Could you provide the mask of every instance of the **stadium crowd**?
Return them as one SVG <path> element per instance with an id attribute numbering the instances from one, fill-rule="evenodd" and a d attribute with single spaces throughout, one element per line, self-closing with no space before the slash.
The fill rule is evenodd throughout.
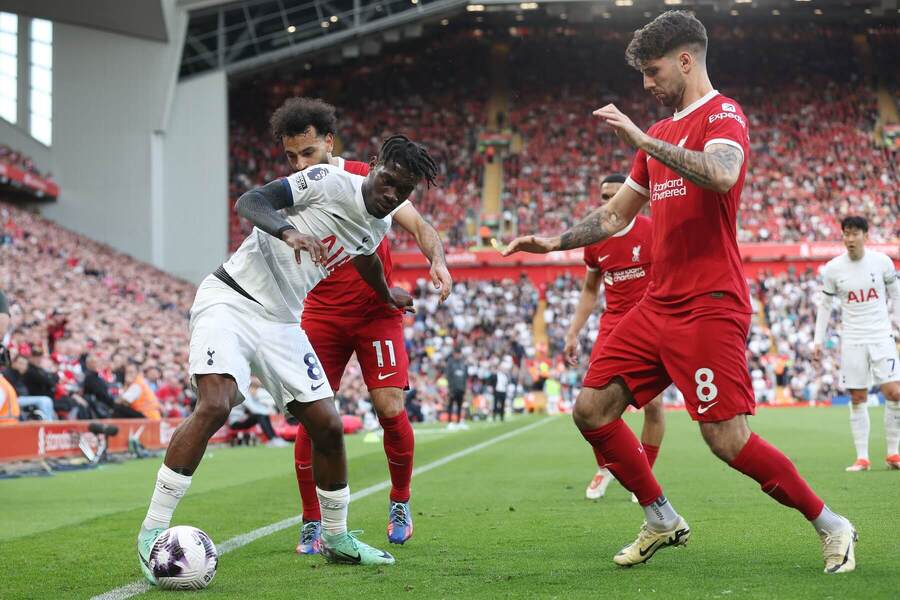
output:
<path id="1" fill-rule="evenodd" d="M 129 417 L 175 417 L 189 415 L 194 398 L 186 373 L 188 342 L 187 318 L 195 287 L 169 276 L 12 205 L 0 204 L 0 284 L 11 300 L 12 327 L 7 343 L 14 360 L 5 374 L 24 398 L 48 398 L 53 410 L 47 411 L 46 400 L 34 400 L 35 408 L 44 418 Z M 406 405 L 414 420 L 438 420 L 446 408 L 448 382 L 444 369 L 453 347 L 459 347 L 468 371 L 469 415 L 484 418 L 490 415 L 494 375 L 501 371 L 511 383 L 510 400 L 537 391 L 560 397 L 559 409 L 575 396 L 587 360 L 573 370 L 562 363 L 563 340 L 580 293 L 581 279 L 564 275 L 537 290 L 524 275 L 514 280 L 457 282 L 448 301 L 441 304 L 435 291 L 423 279 L 414 284 L 417 313 L 407 317 L 405 332 L 410 361 L 410 387 Z M 823 400 L 836 392 L 838 337 L 829 338 L 821 369 L 810 360 L 818 281 L 813 271 L 766 274 L 750 282 L 757 310 L 748 345 L 748 359 L 759 402 Z M 352 362 L 337 393 L 342 412 L 371 419 L 368 397 L 357 363 Z M 588 357 L 599 323 L 599 312 L 594 313 L 581 333 L 582 355 Z M 546 347 L 534 339 L 534 314 L 542 308 L 547 338 Z M 129 393 L 142 380 L 154 399 Z M 522 401 L 510 404 L 518 411 L 526 408 Z M 680 400 L 674 391 L 667 396 L 672 403 Z"/>
<path id="2" fill-rule="evenodd" d="M 65 417 L 158 415 L 181 416 L 190 412 L 193 396 L 185 371 L 188 345 L 187 319 L 195 288 L 12 205 L 0 204 L 0 286 L 12 299 L 13 330 L 7 342 L 17 360 L 6 373 L 25 398 L 37 398 L 36 410 Z M 852 212 L 869 217 L 874 241 L 896 239 L 900 213 L 900 185 L 896 154 L 875 145 L 872 136 L 877 110 L 872 88 L 857 74 L 866 72 L 850 26 L 808 26 L 758 29 L 722 28 L 712 34 L 721 41 L 710 58 L 722 90 L 740 99 L 751 121 L 752 171 L 745 188 L 738 232 L 743 242 L 837 240 L 837 216 Z M 230 193 L 233 200 L 249 188 L 283 175 L 289 168 L 278 143 L 269 137 L 266 117 L 287 97 L 300 95 L 328 97 L 339 109 L 339 155 L 363 161 L 374 155 L 383 136 L 401 130 L 426 144 L 442 169 L 441 185 L 416 197 L 418 208 L 441 232 L 449 249 L 467 247 L 478 222 L 484 156 L 478 152 L 478 136 L 485 131 L 491 84 L 486 60 L 491 46 L 469 29 L 453 32 L 433 42 L 405 41 L 379 57 L 333 65 L 299 65 L 231 81 Z M 611 100 L 642 124 L 663 115 L 620 57 L 629 33 L 563 27 L 507 37 L 509 112 L 497 118 L 513 135 L 516 152 L 505 156 L 502 205 L 521 231 L 556 230 L 569 225 L 594 206 L 602 174 L 629 171 L 632 153 L 591 116 L 589 109 Z M 576 390 L 582 372 L 562 364 L 563 337 L 580 292 L 580 279 L 563 276 L 539 291 L 527 280 L 458 282 L 450 300 L 442 306 L 423 281 L 417 284 L 418 314 L 408 319 L 406 334 L 411 363 L 410 413 L 416 418 L 432 420 L 443 412 L 448 382 L 442 370 L 452 347 L 460 347 L 469 369 L 471 412 L 487 415 L 493 372 L 505 371 L 519 394 L 548 387 L 565 402 Z M 835 340 L 820 369 L 810 361 L 816 275 L 792 272 L 785 275 L 766 275 L 751 283 L 759 309 L 748 344 L 749 364 L 759 401 L 823 399 L 835 391 Z M 370 411 L 358 366 L 350 365 L 338 395 L 344 412 L 364 415 Z M 547 339 L 536 351 L 531 318 L 544 298 Z M 26 156 L 0 145 L 0 158 L 42 176 Z M 246 235 L 249 226 L 230 211 L 231 249 Z M 894 38 L 874 36 L 875 60 L 888 54 Z M 595 315 L 582 334 L 583 352 L 588 355 L 598 323 Z M 412 238 L 392 229 L 395 248 L 409 247 Z M 442 65 L 439 78 L 431 66 Z"/>
<path id="3" fill-rule="evenodd" d="M 302 72 L 283 71 L 255 79 L 252 86 L 234 86 L 232 115 L 232 200 L 244 190 L 284 173 L 287 164 L 266 132 L 265 116 L 289 95 L 320 95 L 340 107 L 340 151 L 345 157 L 367 161 L 384 135 L 401 131 L 428 144 L 446 170 L 441 186 L 416 200 L 453 249 L 474 244 L 480 203 L 484 154 L 477 152 L 477 138 L 488 122 L 488 66 L 472 70 L 471 64 L 488 64 L 489 49 L 484 38 L 501 39 L 507 44 L 509 113 L 501 116 L 502 125 L 518 140 L 503 160 L 502 210 L 519 231 L 551 231 L 570 224 L 591 209 L 598 195 L 599 173 L 629 172 L 632 154 L 590 112 L 611 101 L 644 126 L 665 115 L 622 59 L 622 49 L 631 35 L 593 26 L 581 28 L 536 28 L 510 35 L 502 28 L 480 37 L 469 30 L 445 37 L 427 50 L 428 60 L 413 60 L 422 44 L 402 45 L 383 62 L 362 59 L 341 64 L 341 89 L 329 84 L 334 67 Z M 869 218 L 875 242 L 895 239 L 900 215 L 900 180 L 896 152 L 879 147 L 873 135 L 878 114 L 874 89 L 862 76 L 868 69 L 853 38 L 861 32 L 849 26 L 807 24 L 763 28 L 717 27 L 712 34 L 719 42 L 709 56 L 721 91 L 739 99 L 751 122 L 752 168 L 745 187 L 740 218 L 740 242 L 785 242 L 833 240 L 838 232 L 837 220 L 851 208 Z M 894 39 L 881 32 L 869 32 L 876 70 Z M 247 227 L 232 216 L 232 247 L 241 241 Z M 395 233 L 395 247 L 410 247 L 411 237 Z M 436 63 L 442 65 L 440 77 L 433 76 Z M 259 89 L 267 96 L 261 107 Z"/>

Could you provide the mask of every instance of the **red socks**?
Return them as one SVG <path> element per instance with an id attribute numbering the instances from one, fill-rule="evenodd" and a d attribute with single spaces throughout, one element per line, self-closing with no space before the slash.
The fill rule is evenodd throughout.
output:
<path id="1" fill-rule="evenodd" d="M 410 499 L 410 483 L 413 469 L 414 433 L 405 410 L 393 418 L 378 419 L 384 431 L 383 441 L 392 483 L 391 501 L 406 502 Z M 304 521 L 321 520 L 320 510 L 312 466 L 312 445 L 310 437 L 302 425 L 299 425 L 295 442 L 295 468 L 301 499 Z"/>
<path id="2" fill-rule="evenodd" d="M 410 424 L 407 413 L 404 411 L 394 417 L 378 419 L 384 431 L 383 442 L 392 484 L 390 499 L 396 502 L 408 502 L 410 497 L 410 483 L 412 475 L 414 448 L 415 443 L 413 430 Z"/>
<path id="3" fill-rule="evenodd" d="M 750 438 L 730 466 L 760 483 L 761 489 L 781 504 L 797 509 L 810 521 L 821 515 L 824 503 L 813 491 L 800 475 L 792 462 L 780 451 L 752 432 Z"/>
<path id="4" fill-rule="evenodd" d="M 652 469 L 654 465 L 658 455 L 660 448 L 659 446 L 655 446 L 644 443 L 642 443 L 646 457 L 650 467 Z"/>
<path id="5" fill-rule="evenodd" d="M 652 470 L 661 447 L 642 443 L 647 460 Z M 593 451 L 599 468 L 604 468 L 608 462 L 596 446 L 592 446 Z"/>
<path id="6" fill-rule="evenodd" d="M 312 444 L 309 436 L 302 424 L 298 425 L 294 448 L 295 454 L 295 467 L 297 480 L 301 498 L 303 517 L 303 521 L 321 521 L 321 516 L 312 465 Z"/>
<path id="7" fill-rule="evenodd" d="M 621 418 L 597 429 L 580 432 L 595 450 L 595 454 L 599 452 L 605 460 L 605 465 L 625 488 L 636 495 L 640 504 L 646 506 L 657 500 L 662 494 L 661 488 L 653 475 L 646 454 L 638 440 Z"/>

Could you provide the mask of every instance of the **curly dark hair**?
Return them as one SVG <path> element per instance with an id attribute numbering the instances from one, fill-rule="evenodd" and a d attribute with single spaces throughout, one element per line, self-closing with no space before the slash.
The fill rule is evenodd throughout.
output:
<path id="1" fill-rule="evenodd" d="M 337 127 L 337 120 L 335 114 L 335 107 L 321 99 L 301 97 L 293 97 L 287 99 L 273 114 L 270 120 L 271 133 L 276 141 L 280 141 L 284 137 L 291 137 L 304 133 L 311 125 L 319 136 L 336 133 Z"/>
<path id="2" fill-rule="evenodd" d="M 438 169 L 436 164 L 424 146 L 412 141 L 404 135 L 394 135 L 385 140 L 379 151 L 378 158 L 379 162 L 399 164 L 419 179 L 425 179 L 429 188 L 435 186 Z"/>
<path id="3" fill-rule="evenodd" d="M 660 58 L 672 50 L 687 45 L 692 45 L 698 48 L 702 53 L 706 51 L 708 40 L 705 27 L 694 15 L 686 11 L 665 11 L 642 28 L 635 31 L 633 38 L 626 50 L 625 56 L 629 65 L 640 71 L 646 62 Z"/>

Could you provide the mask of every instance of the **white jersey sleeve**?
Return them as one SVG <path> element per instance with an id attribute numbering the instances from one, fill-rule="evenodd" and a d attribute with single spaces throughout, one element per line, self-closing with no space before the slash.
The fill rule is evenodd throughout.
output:
<path id="1" fill-rule="evenodd" d="M 313 205 L 324 198 L 326 194 L 326 185 L 332 181 L 327 179 L 328 171 L 325 166 L 315 166 L 303 171 L 298 171 L 283 179 L 291 195 L 294 207 L 305 208 Z"/>

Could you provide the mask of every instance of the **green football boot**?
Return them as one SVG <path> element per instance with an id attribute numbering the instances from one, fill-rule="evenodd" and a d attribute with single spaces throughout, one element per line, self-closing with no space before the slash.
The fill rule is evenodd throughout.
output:
<path id="1" fill-rule="evenodd" d="M 353 534 L 361 532 L 347 532 L 332 536 L 323 532 L 321 552 L 328 561 L 334 563 L 362 565 L 389 565 L 395 562 L 394 557 L 388 553 L 370 546 L 358 540 Z"/>

